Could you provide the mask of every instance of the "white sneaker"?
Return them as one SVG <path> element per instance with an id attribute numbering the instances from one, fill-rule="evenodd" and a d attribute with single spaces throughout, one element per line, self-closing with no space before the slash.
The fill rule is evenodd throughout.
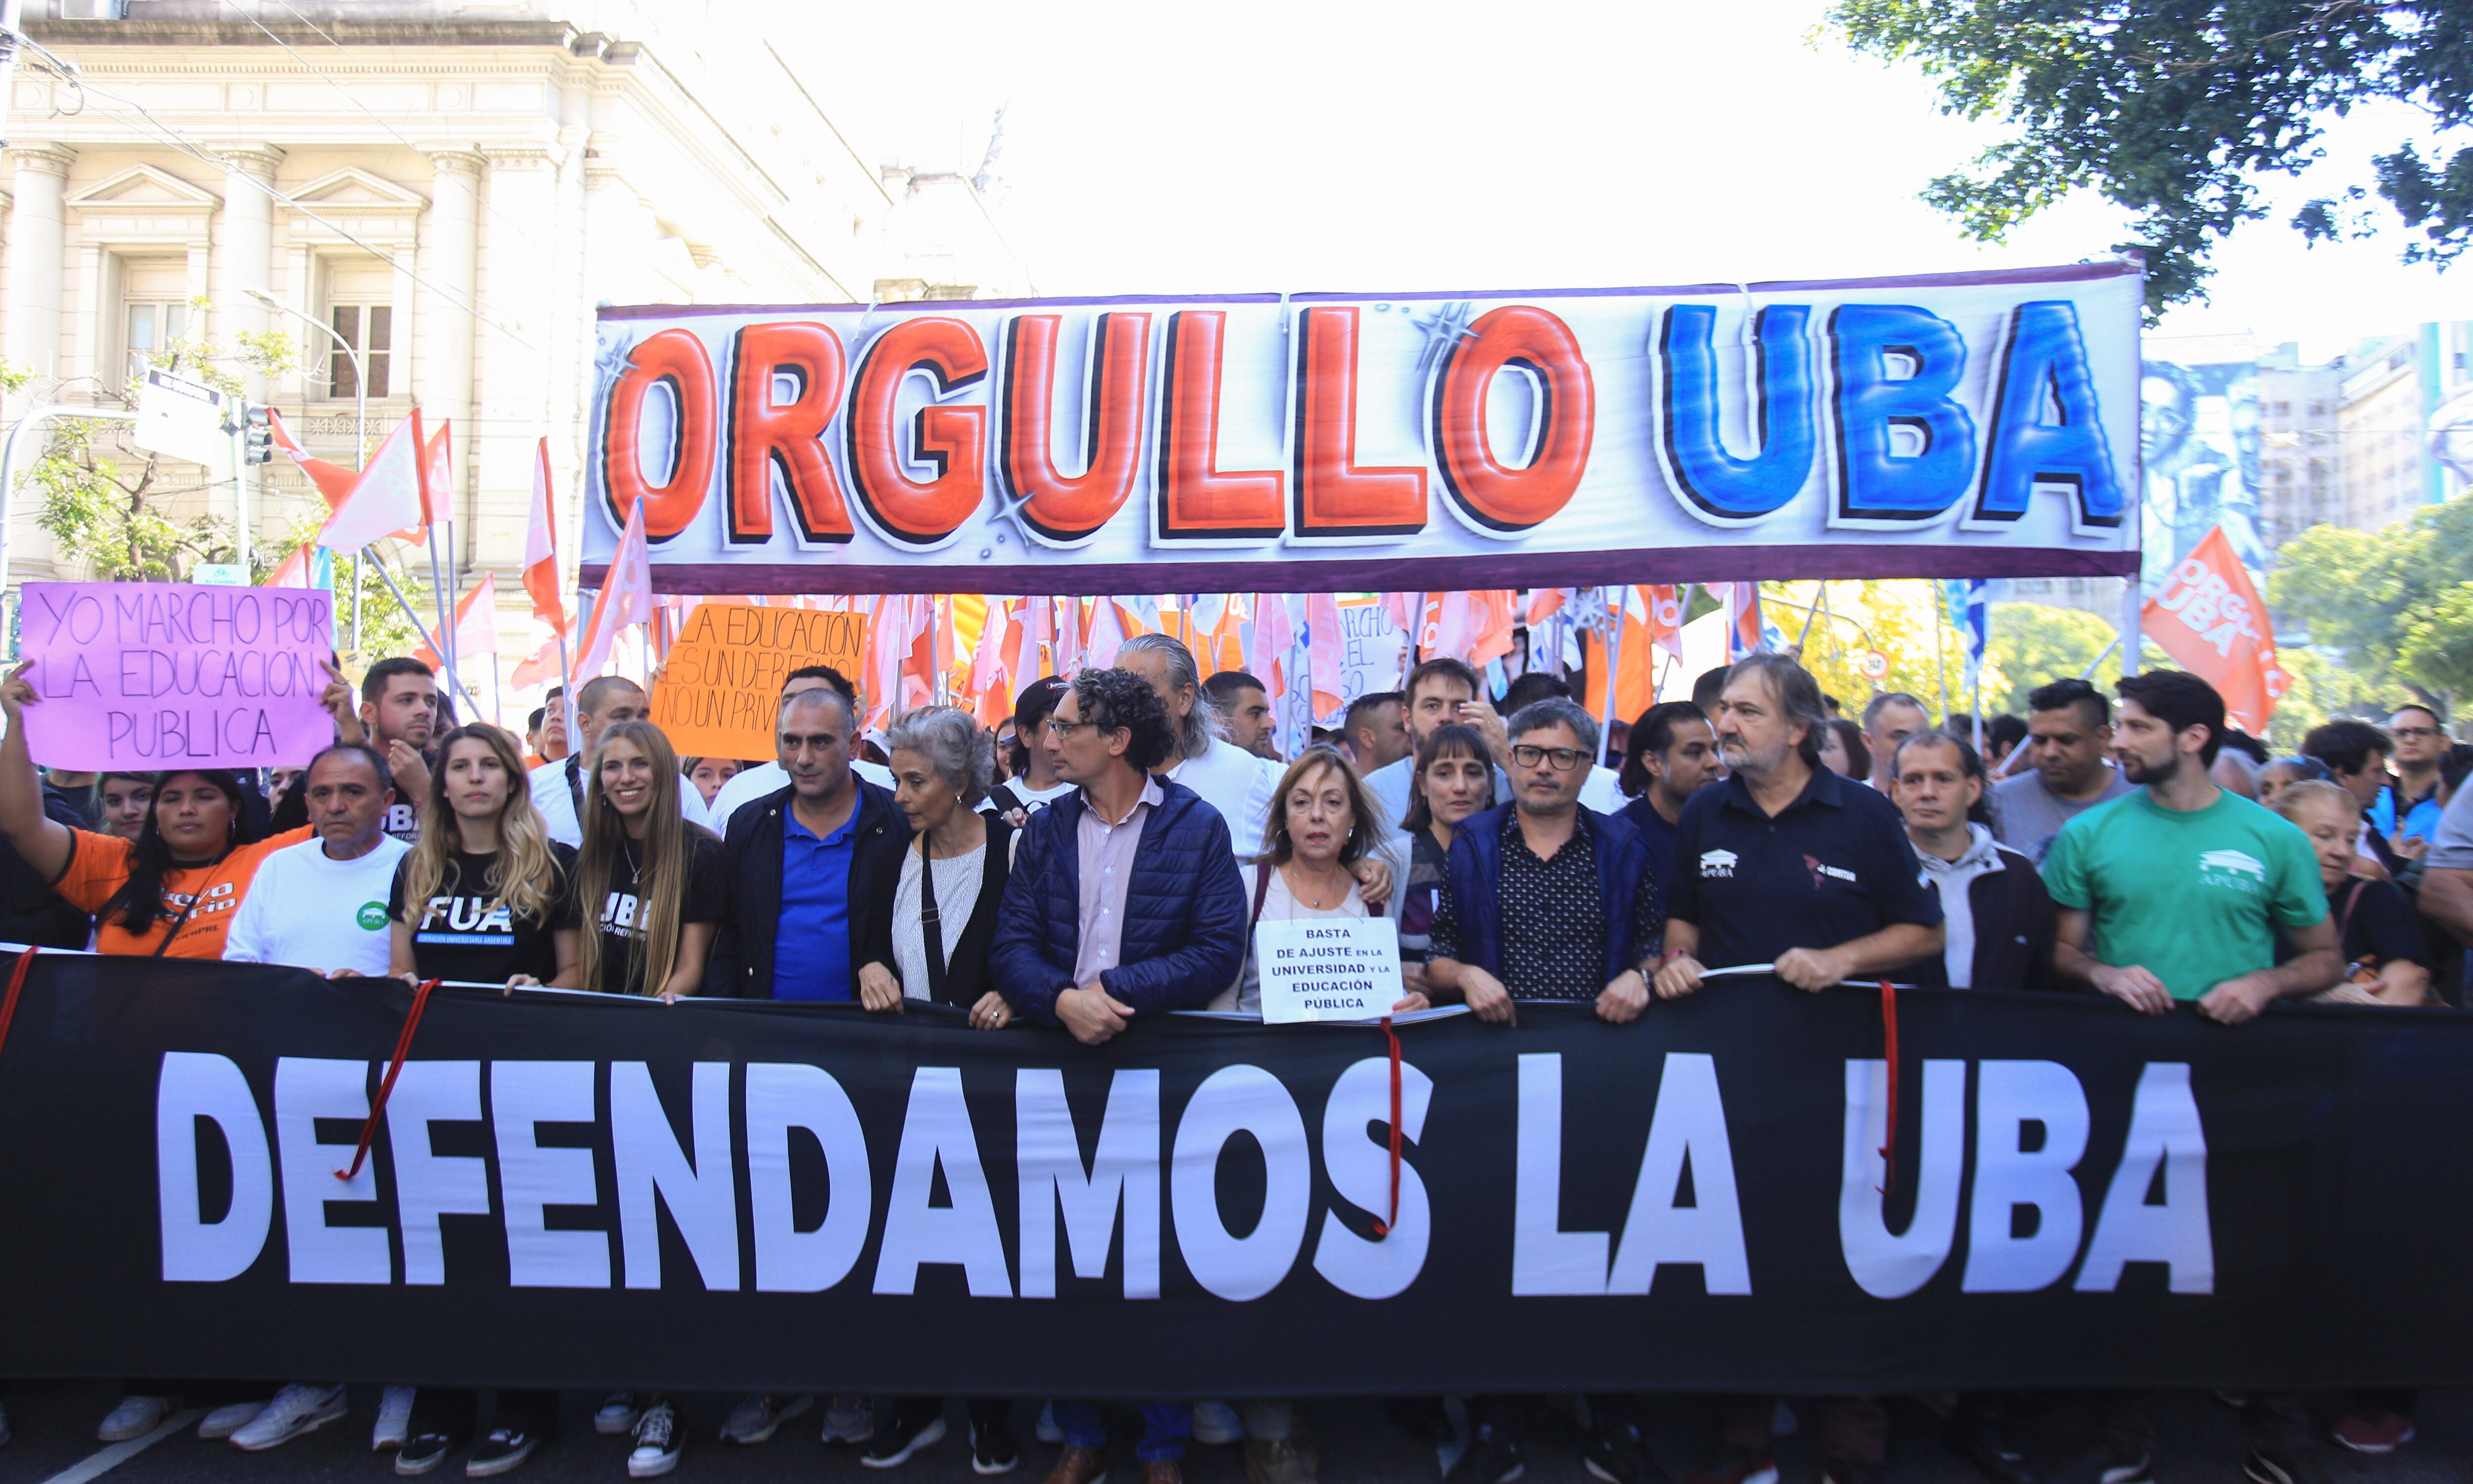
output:
<path id="1" fill-rule="evenodd" d="M 1234 1408 L 1224 1401 L 1201 1401 L 1193 1404 L 1191 1411 L 1191 1437 L 1194 1442 L 1213 1446 L 1234 1444 L 1243 1441 L 1245 1435 L 1240 1419 Z"/>
<path id="2" fill-rule="evenodd" d="M 408 1439 L 410 1423 L 417 1388 L 404 1385 L 391 1385 L 384 1388 L 372 1438 L 372 1451 L 389 1451 L 400 1449 Z"/>
<path id="3" fill-rule="evenodd" d="M 593 1424 L 596 1433 L 603 1435 L 624 1435 L 636 1426 L 640 1412 L 634 1394 L 626 1391 L 608 1394 L 594 1414 Z"/>
<path id="4" fill-rule="evenodd" d="M 198 1426 L 197 1436 L 203 1440 L 215 1441 L 228 1438 L 254 1420 L 270 1403 L 266 1401 L 247 1401 L 220 1406 L 208 1412 Z"/>
<path id="5" fill-rule="evenodd" d="M 1044 1401 L 1035 1423 L 1034 1433 L 1041 1443 L 1050 1445 L 1061 1445 L 1064 1441 L 1064 1433 L 1054 1417 L 1054 1401 Z"/>
<path id="6" fill-rule="evenodd" d="M 346 1388 L 342 1384 L 325 1385 L 296 1383 L 286 1385 L 250 1423 L 230 1433 L 230 1441 L 244 1450 L 265 1451 L 347 1415 Z"/>
<path id="7" fill-rule="evenodd" d="M 132 1441 L 153 1432 L 173 1412 L 173 1400 L 169 1397 L 131 1395 L 123 1398 L 100 1424 L 97 1436 L 101 1442 L 109 1443 Z"/>
<path id="8" fill-rule="evenodd" d="M 683 1446 L 677 1434 L 675 1409 L 667 1401 L 658 1401 L 643 1409 L 634 1430 L 635 1446 L 628 1458 L 628 1472 L 631 1478 L 648 1478 L 667 1474 L 677 1466 Z"/>

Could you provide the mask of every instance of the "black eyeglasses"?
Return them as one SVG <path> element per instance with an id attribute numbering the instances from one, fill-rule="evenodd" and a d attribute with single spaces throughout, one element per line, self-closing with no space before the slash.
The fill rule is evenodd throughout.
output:
<path id="1" fill-rule="evenodd" d="M 1517 766 L 1534 767 L 1543 762 L 1549 762 L 1556 771 L 1569 772 L 1580 766 L 1587 758 L 1587 754 L 1580 750 L 1570 748 L 1549 748 L 1532 745 L 1517 744 L 1510 749 L 1512 759 Z"/>

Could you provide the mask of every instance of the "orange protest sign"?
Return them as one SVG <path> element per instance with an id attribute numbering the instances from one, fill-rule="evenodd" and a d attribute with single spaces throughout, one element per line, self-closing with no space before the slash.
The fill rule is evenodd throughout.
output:
<path id="1" fill-rule="evenodd" d="M 2175 568 L 2162 588 L 2142 609 L 2142 628 L 2182 667 L 2212 684 L 2223 696 L 2229 720 L 2252 734 L 2264 735 L 2270 715 L 2291 682 L 2278 664 L 2271 625 L 2247 573 L 2220 526 L 2211 531 Z"/>
<path id="2" fill-rule="evenodd" d="M 795 669 L 827 664 L 854 679 L 860 673 L 868 628 L 866 613 L 707 600 L 688 613 L 652 692 L 653 718 L 681 755 L 765 759 L 775 756 L 774 727 L 782 680 Z"/>

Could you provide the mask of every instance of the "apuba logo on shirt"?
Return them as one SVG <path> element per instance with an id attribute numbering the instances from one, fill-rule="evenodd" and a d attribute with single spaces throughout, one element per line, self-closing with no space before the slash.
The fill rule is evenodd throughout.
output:
<path id="1" fill-rule="evenodd" d="M 1704 879 L 1723 878 L 1732 879 L 1739 858 L 1736 853 L 1722 849 L 1704 851 L 1699 858 L 1700 874 Z"/>
<path id="2" fill-rule="evenodd" d="M 2231 849 L 2221 849 L 2203 852 L 2198 858 L 2200 881 L 2255 895 L 2264 888 L 2267 870 L 2261 861 L 2242 850 Z"/>

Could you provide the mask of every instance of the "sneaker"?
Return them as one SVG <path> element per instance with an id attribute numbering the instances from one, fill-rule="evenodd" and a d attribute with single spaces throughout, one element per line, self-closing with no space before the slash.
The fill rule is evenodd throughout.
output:
<path id="1" fill-rule="evenodd" d="M 399 1450 L 409 1436 L 411 1415 L 417 1389 L 411 1386 L 391 1385 L 384 1388 L 372 1436 L 372 1451 Z"/>
<path id="2" fill-rule="evenodd" d="M 1520 1441 L 1480 1425 L 1471 1448 L 1453 1476 L 1466 1484 L 1507 1484 L 1522 1477 L 1525 1470 L 1524 1451 Z"/>
<path id="3" fill-rule="evenodd" d="M 270 1449 L 347 1415 L 345 1386 L 294 1383 L 286 1385 L 250 1423 L 229 1434 L 230 1441 L 243 1450 L 259 1451 Z"/>
<path id="4" fill-rule="evenodd" d="M 1190 1437 L 1193 1442 L 1212 1446 L 1224 1446 L 1243 1441 L 1244 1433 L 1241 1421 L 1234 1408 L 1224 1401 L 1200 1401 L 1192 1405 Z"/>
<path id="5" fill-rule="evenodd" d="M 202 1421 L 197 1430 L 197 1436 L 203 1440 L 213 1441 L 228 1439 L 253 1421 L 271 1403 L 264 1401 L 247 1401 L 221 1406 L 209 1411 Z"/>
<path id="6" fill-rule="evenodd" d="M 403 1476 L 415 1476 L 427 1473 L 439 1467 L 456 1447 L 456 1440 L 447 1434 L 425 1433 L 408 1437 L 396 1453 L 395 1472 Z"/>
<path id="7" fill-rule="evenodd" d="M 124 1397 L 99 1424 L 97 1435 L 101 1442 L 110 1443 L 132 1441 L 150 1434 L 170 1416 L 174 1408 L 174 1400 L 168 1397 L 132 1395 Z"/>
<path id="8" fill-rule="evenodd" d="M 921 1449 L 941 1441 L 947 1431 L 946 1420 L 939 1414 L 920 1424 L 910 1424 L 898 1417 L 889 1419 L 887 1427 L 876 1430 L 872 1441 L 858 1460 L 863 1466 L 875 1469 L 888 1469 L 900 1466 Z"/>
<path id="9" fill-rule="evenodd" d="M 1690 1484 L 1778 1484 L 1779 1474 L 1773 1455 L 1765 1452 L 1755 1453 L 1745 1449 L 1729 1448 L 1722 1450 L 1718 1464 L 1713 1469 L 1696 1472 L 1690 1476 Z"/>
<path id="10" fill-rule="evenodd" d="M 1053 1446 L 1062 1445 L 1065 1440 L 1063 1430 L 1054 1419 L 1054 1402 L 1050 1400 L 1043 1403 L 1035 1424 L 1034 1432 L 1036 1439 L 1044 1444 Z"/>
<path id="11" fill-rule="evenodd" d="M 628 1473 L 631 1478 L 648 1478 L 667 1474 L 677 1466 L 683 1447 L 676 1424 L 675 1408 L 667 1401 L 657 1401 L 642 1409 L 633 1432 L 634 1448 L 628 1458 Z"/>
<path id="12" fill-rule="evenodd" d="M 2151 1484 L 2151 1453 L 2143 1444 L 2124 1439 L 2105 1443 L 2102 1448 L 2099 1484 Z"/>
<path id="13" fill-rule="evenodd" d="M 539 1447 L 541 1439 L 539 1434 L 514 1428 L 501 1427 L 492 1430 L 475 1448 L 466 1463 L 465 1472 L 468 1477 L 487 1477 L 507 1473 L 521 1465 Z"/>
<path id="14" fill-rule="evenodd" d="M 1064 1448 L 1044 1484 L 1105 1484 L 1107 1474 L 1104 1455 L 1098 1450 L 1069 1445 Z"/>
<path id="15" fill-rule="evenodd" d="M 866 1398 L 836 1396 L 828 1403 L 822 1436 L 825 1443 L 864 1444 L 874 1435 L 873 1408 Z"/>
<path id="16" fill-rule="evenodd" d="M 2327 1475 L 2317 1460 L 2298 1448 L 2254 1446 L 2247 1450 L 2243 1467 L 2245 1476 L 2255 1484 L 2324 1484 Z"/>
<path id="17" fill-rule="evenodd" d="M 1246 1478 L 1253 1484 L 1316 1484 L 1316 1472 L 1312 1461 L 1288 1439 L 1264 1440 L 1255 1439 L 1246 1442 L 1244 1460 Z"/>
<path id="18" fill-rule="evenodd" d="M 724 1442 L 752 1447 L 769 1440 L 782 1423 L 802 1415 L 811 1409 L 814 1403 L 813 1396 L 755 1395 L 744 1399 L 732 1409 L 720 1430 Z"/>
<path id="19" fill-rule="evenodd" d="M 612 1436 L 627 1434 L 636 1426 L 640 1413 L 635 1394 L 628 1392 L 613 1392 L 606 1396 L 592 1418 L 595 1432 L 600 1435 Z"/>
<path id="20" fill-rule="evenodd" d="M 1020 1460 L 1018 1448 L 1008 1427 L 1000 1425 L 984 1430 L 972 1427 L 971 1437 L 972 1455 L 972 1466 L 974 1473 L 984 1476 L 993 1476 L 1009 1472 L 1018 1467 Z"/>
<path id="21" fill-rule="evenodd" d="M 2366 1414 L 2348 1414 L 2333 1427 L 2333 1440 L 2351 1451 L 2367 1454 L 2387 1454 L 2414 1440 L 2416 1432 L 2412 1419 L 2397 1414 L 2381 1412 Z"/>

